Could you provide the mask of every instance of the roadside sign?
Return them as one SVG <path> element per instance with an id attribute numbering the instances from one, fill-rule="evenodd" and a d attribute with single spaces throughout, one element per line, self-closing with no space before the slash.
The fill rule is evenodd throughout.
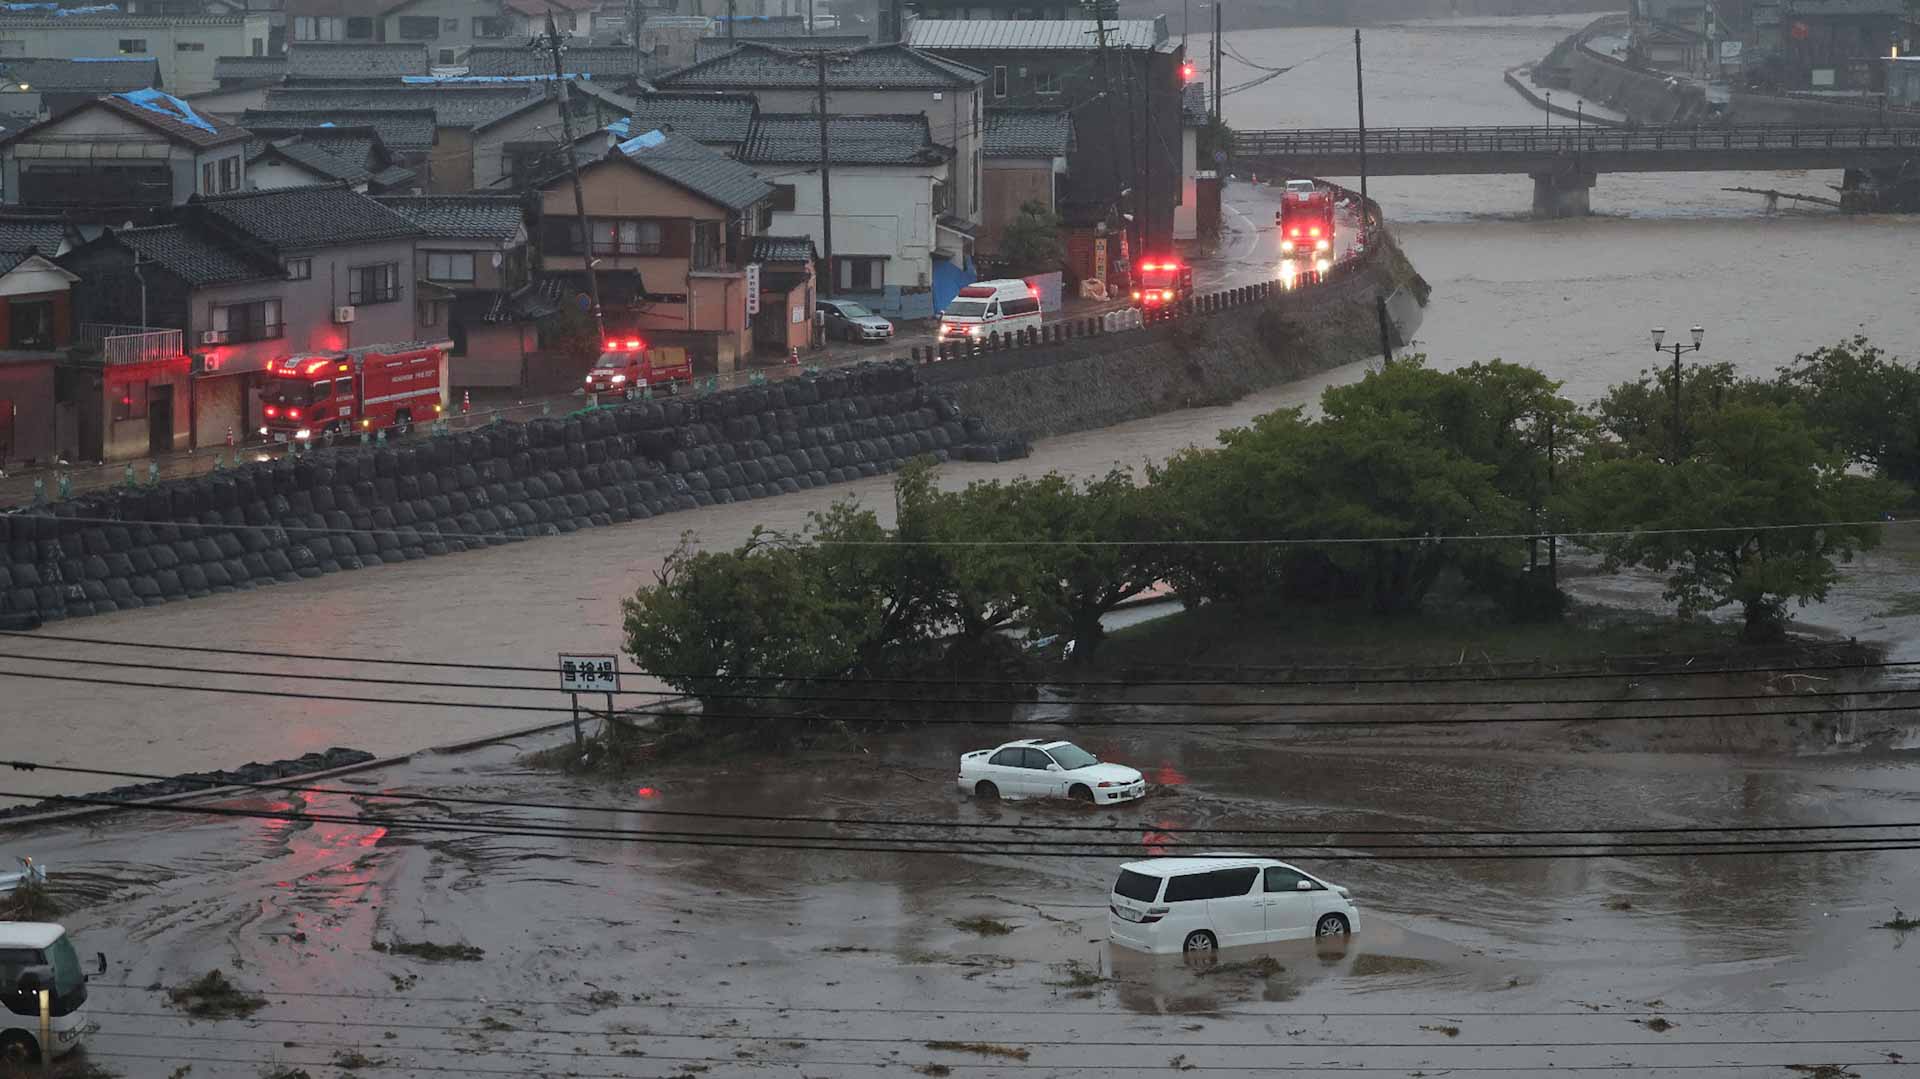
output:
<path id="1" fill-rule="evenodd" d="M 756 262 L 747 264 L 745 288 L 746 314 L 753 315 L 760 313 L 761 299 L 761 264 Z"/>
<path id="2" fill-rule="evenodd" d="M 561 690 L 574 693 L 619 693 L 619 674 L 617 656 L 600 654 L 588 655 L 559 654 Z"/>

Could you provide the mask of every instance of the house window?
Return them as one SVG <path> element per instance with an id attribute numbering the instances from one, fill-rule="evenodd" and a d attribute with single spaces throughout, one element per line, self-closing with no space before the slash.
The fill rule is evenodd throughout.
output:
<path id="1" fill-rule="evenodd" d="M 200 190 L 202 194 L 212 194 L 217 193 L 217 167 L 215 162 L 205 162 L 202 166 Z"/>
<path id="2" fill-rule="evenodd" d="M 449 32 L 458 32 L 460 25 L 459 18 L 442 18 L 442 30 Z"/>
<path id="3" fill-rule="evenodd" d="M 1035 92 L 1039 94 L 1058 94 L 1060 90 L 1057 77 L 1057 73 L 1051 70 L 1035 71 L 1032 82 Z"/>
<path id="4" fill-rule="evenodd" d="M 506 18 L 497 16 L 482 16 L 474 18 L 474 37 L 484 39 L 500 39 L 511 35 L 511 23 Z"/>
<path id="5" fill-rule="evenodd" d="M 993 71 L 993 94 L 995 98 L 1005 98 L 1008 94 L 1008 69 L 1004 66 L 994 66 Z"/>
<path id="6" fill-rule="evenodd" d="M 774 184 L 770 204 L 770 208 L 775 211 L 785 211 L 790 212 L 795 209 L 796 187 L 792 184 Z"/>
<path id="7" fill-rule="evenodd" d="M 972 172 L 972 182 L 970 194 L 971 212 L 977 214 L 980 206 L 980 191 L 982 182 L 981 171 L 981 152 L 978 148 L 973 151 Z"/>
<path id="8" fill-rule="evenodd" d="M 475 280 L 475 258 L 472 252 L 427 252 L 428 280 L 451 282 L 471 282 Z"/>
<path id="9" fill-rule="evenodd" d="M 179 52 L 205 52 L 205 44 L 200 42 L 183 42 L 176 43 L 176 50 Z"/>
<path id="10" fill-rule="evenodd" d="M 398 262 L 348 268 L 348 302 L 354 306 L 391 302 L 399 299 L 399 283 Z"/>
<path id="11" fill-rule="evenodd" d="M 884 286 L 885 259 L 864 257 L 840 257 L 835 259 L 837 290 L 844 292 L 881 292 Z"/>
<path id="12" fill-rule="evenodd" d="M 370 17 L 348 17 L 345 22 L 345 37 L 349 40 L 371 40 L 375 37 L 374 20 Z"/>
<path id="13" fill-rule="evenodd" d="M 690 266 L 696 269 L 705 269 L 718 266 L 722 260 L 722 227 L 719 221 L 694 221 L 693 226 L 693 245 Z"/>
<path id="14" fill-rule="evenodd" d="M 52 301 L 16 301 L 10 304 L 10 348 L 49 350 L 55 346 L 54 335 L 54 310 Z"/>
<path id="15" fill-rule="evenodd" d="M 277 339 L 284 335 L 281 301 L 276 298 L 237 304 L 214 306 L 211 311 L 211 329 L 222 336 L 221 343 L 237 343 Z"/>
<path id="16" fill-rule="evenodd" d="M 659 60 L 666 60 L 671 58 L 671 49 L 668 43 L 663 41 L 655 44 L 653 51 L 653 56 Z"/>
<path id="17" fill-rule="evenodd" d="M 147 41 L 143 39 L 119 39 L 118 44 L 118 52 L 124 54 L 145 55 L 147 51 Z"/>
<path id="18" fill-rule="evenodd" d="M 438 63 L 442 66 L 451 66 L 455 64 L 456 60 L 456 50 L 448 48 L 438 49 Z"/>
<path id="19" fill-rule="evenodd" d="M 149 392 L 148 382 L 143 380 L 121 384 L 113 405 L 113 420 L 118 421 L 140 419 L 147 417 Z"/>
<path id="20" fill-rule="evenodd" d="M 293 258 L 285 261 L 284 268 L 288 280 L 307 280 L 312 278 L 311 258 Z"/>
<path id="21" fill-rule="evenodd" d="M 219 191 L 224 192 L 230 192 L 239 190 L 242 170 L 242 159 L 236 156 L 222 159 L 218 162 L 219 174 Z"/>
<path id="22" fill-rule="evenodd" d="M 399 16 L 398 21 L 398 37 L 403 40 L 437 40 L 440 30 L 440 19 L 436 16 Z"/>
<path id="23" fill-rule="evenodd" d="M 592 223 L 593 250 L 598 253 L 651 256 L 659 256 L 665 252 L 664 230 L 659 220 L 628 220 L 594 219 Z"/>
<path id="24" fill-rule="evenodd" d="M 344 28 L 342 19 L 337 17 L 297 16 L 294 20 L 294 39 L 298 41 L 341 41 Z"/>

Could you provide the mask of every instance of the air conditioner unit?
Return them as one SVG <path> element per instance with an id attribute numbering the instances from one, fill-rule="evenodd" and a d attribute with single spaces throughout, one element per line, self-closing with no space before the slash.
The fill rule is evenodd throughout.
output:
<path id="1" fill-rule="evenodd" d="M 200 335 L 200 343 L 204 345 L 212 345 L 228 343 L 229 331 L 213 330 L 204 330 Z"/>
<path id="2" fill-rule="evenodd" d="M 356 307 L 349 305 L 336 307 L 333 310 L 332 321 L 337 324 L 346 324 L 354 322 L 357 314 Z"/>

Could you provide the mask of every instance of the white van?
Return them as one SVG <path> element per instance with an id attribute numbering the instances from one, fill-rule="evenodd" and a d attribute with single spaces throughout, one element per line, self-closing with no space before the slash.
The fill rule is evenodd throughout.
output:
<path id="1" fill-rule="evenodd" d="M 1019 279 L 999 279 L 978 282 L 964 287 L 941 314 L 939 336 L 942 341 L 984 337 L 990 334 L 1008 335 L 1041 327 L 1041 308 L 1038 289 Z"/>
<path id="2" fill-rule="evenodd" d="M 1109 939 L 1118 945 L 1149 954 L 1210 954 L 1221 948 L 1312 937 L 1348 936 L 1358 928 L 1358 915 L 1345 887 L 1333 885 L 1285 863 L 1249 854 L 1228 853 L 1133 862 L 1122 866 L 1110 898 Z"/>
<path id="3" fill-rule="evenodd" d="M 0 997 L 6 1004 L 6 1013 L 0 1016 L 0 1061 L 20 1065 L 41 1059 L 41 1031 L 40 991 L 49 992 L 47 1032 L 52 1056 L 61 1057 L 80 1045 L 92 1026 L 85 1015 L 87 976 L 71 940 L 62 926 L 50 923 L 0 922 Z M 98 957 L 97 973 L 105 973 L 105 955 Z"/>

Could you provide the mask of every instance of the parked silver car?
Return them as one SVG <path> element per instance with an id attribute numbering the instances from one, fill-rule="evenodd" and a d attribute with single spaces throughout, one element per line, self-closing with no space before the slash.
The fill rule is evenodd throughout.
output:
<path id="1" fill-rule="evenodd" d="M 816 308 L 824 317 L 827 338 L 840 338 L 847 341 L 889 341 L 894 335 L 894 326 L 890 321 L 874 313 L 857 302 L 838 300 L 817 301 Z"/>

